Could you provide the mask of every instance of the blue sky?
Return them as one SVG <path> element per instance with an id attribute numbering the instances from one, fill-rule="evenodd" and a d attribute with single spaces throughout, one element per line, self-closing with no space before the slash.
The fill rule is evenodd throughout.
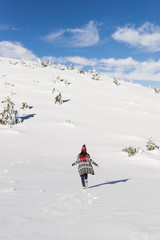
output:
<path id="1" fill-rule="evenodd" d="M 78 1 L 68 0 L 61 0 L 57 1 L 53 0 L 38 0 L 6 0 L 1 2 L 0 13 L 0 57 L 22 58 L 28 60 L 33 60 L 40 58 L 50 59 L 54 62 L 59 62 L 66 65 L 70 63 L 81 68 L 96 69 L 100 72 L 106 72 L 109 76 L 127 80 L 150 81 L 156 81 L 158 86 L 160 78 L 160 19 L 159 15 L 160 3 L 158 0 L 101 0 L 97 1 L 85 0 Z"/>

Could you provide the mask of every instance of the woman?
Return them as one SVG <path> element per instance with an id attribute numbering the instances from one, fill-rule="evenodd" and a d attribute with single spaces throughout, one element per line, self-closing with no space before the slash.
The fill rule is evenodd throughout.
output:
<path id="1" fill-rule="evenodd" d="M 71 165 L 74 166 L 74 165 L 79 164 L 78 169 L 79 174 L 81 178 L 83 188 L 89 187 L 88 186 L 88 174 L 90 174 L 94 175 L 94 171 L 92 165 L 93 164 L 98 167 L 99 167 L 98 164 L 97 164 L 91 159 L 89 153 L 88 155 L 86 147 L 87 146 L 83 145 L 81 151 L 82 152 L 78 155 L 77 160 L 76 162 Z"/>

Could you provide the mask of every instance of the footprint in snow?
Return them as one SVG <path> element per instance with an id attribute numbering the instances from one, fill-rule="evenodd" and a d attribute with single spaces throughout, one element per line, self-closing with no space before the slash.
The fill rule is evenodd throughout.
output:
<path id="1" fill-rule="evenodd" d="M 83 190 L 84 198 L 83 197 L 84 202 L 88 202 L 86 203 L 91 204 L 93 201 L 99 199 L 97 197 L 93 196 L 89 193 L 86 192 L 86 190 Z"/>
<path id="2" fill-rule="evenodd" d="M 85 190 L 83 190 L 83 194 L 78 196 L 79 195 L 72 194 L 68 194 L 62 195 L 59 199 L 59 203 L 62 204 L 77 204 L 81 203 L 80 204 L 84 203 L 87 204 L 85 203 L 91 204 L 95 199 L 96 201 L 97 197 L 93 196 Z"/>
<path id="3" fill-rule="evenodd" d="M 70 216 L 76 212 L 72 209 L 77 209 L 78 206 L 78 208 L 81 206 L 86 206 L 93 203 L 93 201 L 97 199 L 97 197 L 93 197 L 91 194 L 84 192 L 83 193 L 79 195 L 71 193 L 72 194 L 64 194 L 55 196 L 54 202 L 51 205 L 43 207 L 43 211 L 47 213 L 51 213 L 55 217 L 60 217 L 66 219 L 66 217 Z"/>

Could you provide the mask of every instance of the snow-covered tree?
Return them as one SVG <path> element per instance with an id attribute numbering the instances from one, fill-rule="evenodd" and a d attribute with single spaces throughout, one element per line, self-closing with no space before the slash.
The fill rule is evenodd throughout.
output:
<path id="1" fill-rule="evenodd" d="M 15 105 L 10 99 L 8 96 L 6 99 L 1 102 L 6 104 L 2 113 L 0 113 L 1 118 L 0 119 L 0 124 L 4 125 L 8 125 L 12 126 L 20 122 L 21 122 L 21 120 L 18 115 L 18 111 L 14 109 L 14 105 Z"/>
<path id="2" fill-rule="evenodd" d="M 150 137 L 147 142 L 146 145 L 148 151 L 154 150 L 156 145 L 153 139 L 151 138 L 153 137 Z"/>
<path id="3" fill-rule="evenodd" d="M 100 80 L 100 76 L 98 74 L 95 69 L 92 71 L 92 79 L 95 80 Z"/>

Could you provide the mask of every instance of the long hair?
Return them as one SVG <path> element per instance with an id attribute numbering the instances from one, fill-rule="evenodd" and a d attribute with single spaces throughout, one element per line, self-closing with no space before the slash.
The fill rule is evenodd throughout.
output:
<path id="1" fill-rule="evenodd" d="M 88 154 L 87 151 L 82 150 L 80 153 L 80 155 L 87 155 Z"/>

